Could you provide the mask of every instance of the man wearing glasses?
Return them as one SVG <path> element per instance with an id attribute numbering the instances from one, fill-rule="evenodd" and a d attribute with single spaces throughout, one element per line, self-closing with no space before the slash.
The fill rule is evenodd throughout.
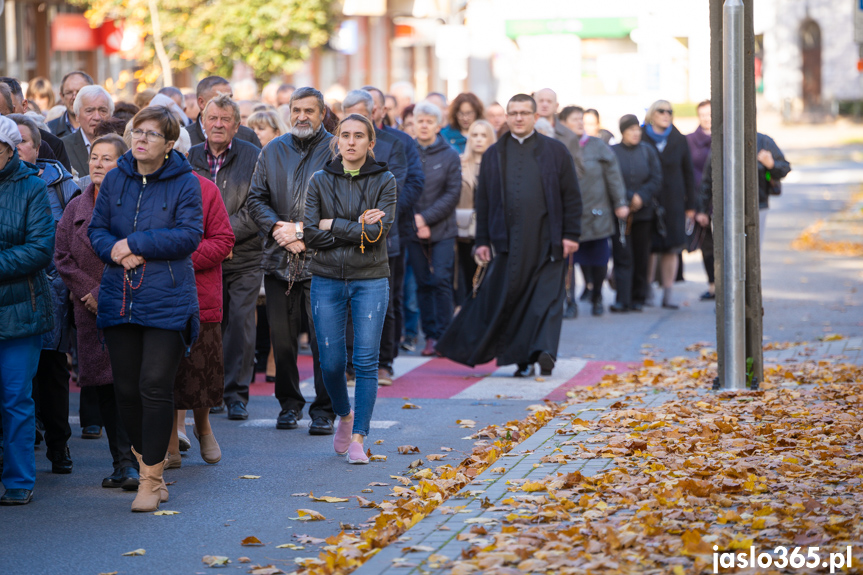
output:
<path id="1" fill-rule="evenodd" d="M 51 121 L 47 124 L 50 131 L 60 139 L 79 130 L 80 125 L 74 110 L 74 103 L 77 95 L 81 88 L 95 84 L 92 77 L 82 71 L 73 71 L 63 77 L 60 86 L 60 94 L 63 104 L 66 106 L 67 110 L 63 115 Z"/>
<path id="2" fill-rule="evenodd" d="M 579 249 L 582 205 L 573 159 L 562 143 L 537 133 L 534 127 L 539 116 L 536 101 L 529 95 L 517 94 L 507 104 L 507 123 L 511 132 L 488 149 L 481 164 L 475 202 L 477 218 L 475 255 L 479 263 L 489 265 L 487 274 L 474 299 L 470 297 L 438 343 L 436 351 L 453 360 L 471 366 L 497 359 L 497 365 L 518 364 L 514 377 L 529 377 L 535 374 L 535 363 L 539 363 L 542 375 L 551 376 L 556 360 L 563 317 L 565 261 Z"/>

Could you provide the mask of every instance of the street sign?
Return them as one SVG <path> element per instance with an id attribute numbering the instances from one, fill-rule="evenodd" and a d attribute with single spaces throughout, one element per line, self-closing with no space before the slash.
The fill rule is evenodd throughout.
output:
<path id="1" fill-rule="evenodd" d="M 863 44 L 863 0 L 853 0 L 854 4 L 854 10 L 855 42 L 859 44 Z"/>

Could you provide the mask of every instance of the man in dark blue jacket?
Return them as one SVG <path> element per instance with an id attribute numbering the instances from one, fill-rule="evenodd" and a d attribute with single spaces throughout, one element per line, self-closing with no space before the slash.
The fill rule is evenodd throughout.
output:
<path id="1" fill-rule="evenodd" d="M 497 358 L 498 365 L 517 364 L 516 377 L 529 377 L 535 373 L 534 363 L 539 363 L 543 375 L 551 375 L 556 360 L 563 317 L 565 261 L 577 249 L 580 237 L 582 205 L 573 159 L 564 144 L 535 132 L 534 126 L 538 117 L 536 102 L 528 95 L 518 94 L 507 105 L 507 120 L 510 130 L 485 152 L 481 164 L 475 203 L 477 216 L 476 257 L 480 262 L 492 264 L 475 298 L 469 299 L 438 344 L 436 350 L 452 360 L 472 366 Z"/>
<path id="2" fill-rule="evenodd" d="M 388 241 L 391 275 L 390 305 L 394 321 L 389 321 L 390 310 L 388 310 L 388 319 L 384 326 L 381 345 L 381 370 L 379 370 L 379 382 L 385 386 L 392 381 L 392 362 L 398 354 L 403 325 L 403 292 L 406 263 L 405 258 L 408 240 L 407 236 L 400 236 L 398 226 L 399 219 L 409 222 L 413 219 L 413 209 L 417 199 L 422 192 L 425 181 L 423 167 L 416 144 L 410 136 L 400 130 L 383 125 L 383 120 L 385 113 L 385 96 L 380 90 L 372 86 L 366 86 L 362 88 L 371 94 L 374 100 L 372 116 L 377 132 L 393 136 L 403 144 L 407 166 L 404 186 L 399 181 L 398 212 L 396 224 L 391 229 Z M 393 237 L 397 238 L 391 245 L 389 239 Z"/>

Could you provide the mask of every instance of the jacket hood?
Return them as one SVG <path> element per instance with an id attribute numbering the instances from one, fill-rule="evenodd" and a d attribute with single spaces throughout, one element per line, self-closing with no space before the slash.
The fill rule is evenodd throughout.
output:
<path id="1" fill-rule="evenodd" d="M 58 160 L 38 159 L 36 164 L 37 168 L 42 169 L 42 174 L 39 176 L 45 181 L 46 185 L 51 186 L 57 185 L 67 180 L 73 179 L 73 177 Z"/>
<path id="2" fill-rule="evenodd" d="M 170 179 L 192 171 L 191 166 L 184 156 L 175 150 L 172 150 L 163 165 L 155 172 L 146 177 L 152 180 Z M 117 167 L 127 176 L 136 179 L 143 178 L 137 171 L 137 160 L 133 157 L 131 149 L 118 159 Z"/>
<path id="3" fill-rule="evenodd" d="M 0 172 L 0 181 L 17 181 L 30 176 L 34 176 L 38 175 L 38 171 L 34 165 L 22 161 L 19 157 L 17 148 L 8 162 Z"/>
<path id="4" fill-rule="evenodd" d="M 365 163 L 361 168 L 358 177 L 371 175 L 381 173 L 388 170 L 387 164 L 383 162 L 378 162 L 368 156 Z M 340 154 L 326 164 L 324 170 L 329 173 L 342 177 L 346 177 L 349 175 L 345 173 L 341 155 Z"/>

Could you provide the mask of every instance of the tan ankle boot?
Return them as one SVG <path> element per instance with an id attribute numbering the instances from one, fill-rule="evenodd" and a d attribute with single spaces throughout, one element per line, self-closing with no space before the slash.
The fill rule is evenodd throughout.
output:
<path id="1" fill-rule="evenodd" d="M 143 461 L 141 456 L 133 449 L 132 451 L 138 461 L 140 469 L 140 477 L 138 489 L 136 497 L 132 504 L 132 511 L 141 512 L 158 511 L 159 503 L 168 501 L 168 492 L 163 477 L 163 473 L 165 464 L 164 460 L 153 466 L 147 466 Z"/>

